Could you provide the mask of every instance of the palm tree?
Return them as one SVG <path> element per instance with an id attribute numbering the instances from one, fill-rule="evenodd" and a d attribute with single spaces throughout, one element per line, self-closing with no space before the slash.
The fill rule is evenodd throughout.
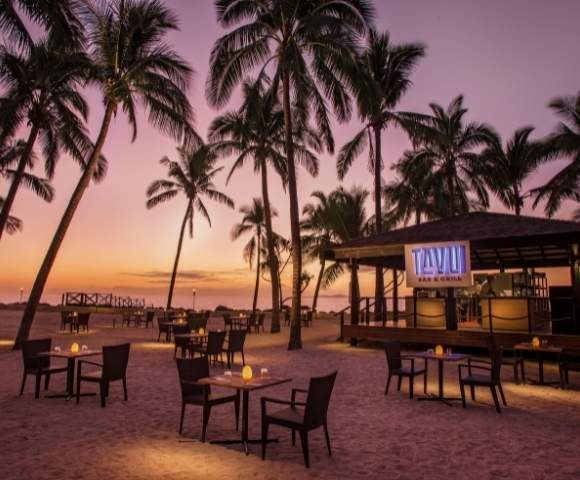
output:
<path id="1" fill-rule="evenodd" d="M 252 237 L 244 247 L 243 252 L 244 259 L 249 265 L 251 270 L 255 259 L 256 269 L 256 277 L 252 309 L 255 312 L 257 308 L 258 294 L 259 290 L 261 258 L 264 249 L 265 237 L 265 208 L 260 198 L 254 198 L 252 204 L 240 207 L 239 211 L 243 214 L 242 221 L 234 226 L 231 234 L 232 240 L 236 240 L 246 233 L 252 233 Z M 277 212 L 272 209 L 271 216 L 277 216 Z M 279 311 L 279 305 L 274 305 Z M 273 278 L 278 276 L 276 273 Z M 274 289 L 274 282 L 272 284 Z"/>
<path id="2" fill-rule="evenodd" d="M 332 193 L 334 205 L 334 214 L 331 221 L 333 234 L 337 241 L 341 243 L 367 236 L 372 230 L 366 212 L 365 205 L 370 192 L 356 186 L 349 190 L 346 190 L 341 187 Z M 358 300 L 360 297 L 360 293 L 358 277 L 358 265 L 355 259 L 349 267 L 351 274 L 351 301 L 353 305 L 358 305 Z M 341 271 L 335 273 L 339 275 Z"/>
<path id="3" fill-rule="evenodd" d="M 13 216 L 9 216 L 8 219 L 5 230 L 10 236 L 18 231 L 22 231 L 23 227 L 23 223 L 21 219 L 18 218 Z M 4 198 L 0 197 L 0 208 L 1 208 L 4 202 Z"/>
<path id="4" fill-rule="evenodd" d="M 467 110 L 463 105 L 463 96 L 459 94 L 446 109 L 435 103 L 429 104 L 433 115 L 415 115 L 414 142 L 419 145 L 414 154 L 412 161 L 424 164 L 433 172 L 435 181 L 440 182 L 447 198 L 447 216 L 453 216 L 461 211 L 466 211 L 470 202 L 469 193 L 474 193 L 477 201 L 484 207 L 489 206 L 489 199 L 479 156 L 472 150 L 488 141 L 496 135 L 490 126 L 476 122 L 465 124 L 464 119 Z"/>
<path id="5" fill-rule="evenodd" d="M 383 166 L 381 140 L 382 131 L 391 126 L 405 126 L 405 115 L 395 110 L 402 97 L 411 86 L 410 76 L 417 63 L 425 55 L 425 46 L 416 43 L 392 44 L 388 32 L 380 33 L 371 28 L 367 37 L 367 42 L 359 60 L 361 76 L 356 93 L 359 114 L 364 123 L 363 129 L 357 133 L 353 139 L 342 147 L 337 160 L 337 168 L 339 179 L 343 179 L 357 156 L 369 145 L 369 166 L 374 179 L 375 225 L 376 233 L 383 233 L 381 200 L 382 196 L 381 174 Z M 382 267 L 375 268 L 375 316 L 381 316 L 384 291 L 384 283 Z"/>
<path id="6" fill-rule="evenodd" d="M 255 81 L 245 81 L 242 87 L 244 101 L 238 110 L 228 112 L 216 118 L 211 124 L 208 137 L 214 148 L 225 156 L 235 152 L 236 158 L 227 179 L 227 183 L 235 171 L 242 167 L 248 159 L 253 158 L 254 171 L 260 172 L 261 180 L 262 199 L 264 208 L 266 237 L 270 274 L 272 285 L 272 333 L 280 332 L 280 299 L 279 294 L 278 259 L 275 251 L 271 209 L 269 197 L 267 166 L 272 166 L 285 183 L 286 179 L 286 159 L 284 155 L 284 121 L 282 109 L 275 92 L 268 88 L 270 79 L 263 75 Z M 299 152 L 305 168 L 314 176 L 318 171 L 318 164 L 316 158 L 307 147 L 312 146 L 318 152 L 322 146 L 309 127 L 301 125 L 300 134 L 295 136 L 295 150 Z M 299 137 L 306 141 L 299 142 Z"/>
<path id="7" fill-rule="evenodd" d="M 412 217 L 417 225 L 424 219 L 435 219 L 446 215 L 446 209 L 447 201 L 431 169 L 431 165 L 427 163 L 414 161 L 417 155 L 415 151 L 406 151 L 401 159 L 391 167 L 397 174 L 395 179 L 387 184 L 382 191 L 387 210 L 383 217 L 383 222 L 393 228 L 400 224 L 407 225 Z"/>
<path id="8" fill-rule="evenodd" d="M 323 279 L 326 272 L 326 260 L 323 254 L 333 244 L 333 238 L 332 225 L 333 217 L 336 213 L 332 196 L 328 196 L 320 191 L 315 191 L 310 195 L 317 200 L 316 204 L 308 204 L 304 206 L 303 211 L 304 218 L 301 223 L 301 227 L 303 231 L 303 240 L 304 250 L 307 258 L 312 261 L 320 260 L 320 267 L 313 296 L 312 311 L 316 312 L 317 305 L 320 289 L 323 284 Z M 328 282 L 324 284 L 327 286 Z M 333 269 L 337 268 L 332 266 Z"/>
<path id="9" fill-rule="evenodd" d="M 524 201 L 531 194 L 522 190 L 522 184 L 536 169 L 540 163 L 548 159 L 551 153 L 544 142 L 538 141 L 531 141 L 529 138 L 534 129 L 533 127 L 524 127 L 515 131 L 511 139 L 507 141 L 504 149 L 500 136 L 491 138 L 488 142 L 488 146 L 481 152 L 482 167 L 486 173 L 486 180 L 488 188 L 494 193 L 505 207 L 513 211 L 519 216 L 524 205 Z"/>
<path id="10" fill-rule="evenodd" d="M 148 199 L 145 206 L 150 209 L 173 198 L 182 193 L 187 199 L 187 205 L 184 217 L 181 225 L 177 249 L 169 289 L 167 304 L 167 309 L 171 308 L 173 295 L 185 229 L 188 225 L 189 236 L 193 238 L 194 211 L 199 212 L 208 222 L 211 228 L 210 217 L 202 198 L 205 197 L 233 208 L 234 204 L 230 197 L 216 190 L 213 180 L 216 175 L 223 167 L 215 168 L 216 160 L 216 154 L 206 145 L 200 144 L 195 150 L 189 151 L 184 148 L 178 148 L 179 162 L 172 161 L 167 157 L 162 158 L 160 163 L 168 168 L 168 179 L 158 180 L 152 182 L 146 191 Z"/>
<path id="11" fill-rule="evenodd" d="M 84 124 L 87 118 L 88 106 L 79 91 L 85 82 L 90 71 L 90 63 L 86 55 L 82 52 L 66 48 L 54 48 L 47 40 L 33 45 L 27 54 L 14 52 L 4 47 L 0 47 L 0 84 L 5 90 L 0 118 L 0 144 L 4 145 L 26 122 L 30 128 L 8 191 L 0 216 L 0 240 L 27 166 L 31 163 L 36 141 L 41 140 L 45 163 L 45 171 L 48 178 L 52 178 L 59 155 L 63 150 L 82 165 L 92 145 L 88 138 Z"/>
<path id="12" fill-rule="evenodd" d="M 293 107 L 304 116 L 313 113 L 327 150 L 332 153 L 334 145 L 325 97 L 331 102 L 339 121 L 348 120 L 351 110 L 350 100 L 346 91 L 354 76 L 353 62 L 359 36 L 365 32 L 374 12 L 368 0 L 314 0 L 306 2 L 299 0 L 249 0 L 242 2 L 238 0 L 216 0 L 218 22 L 225 28 L 240 24 L 216 41 L 211 54 L 211 66 L 207 86 L 207 97 L 212 106 L 221 106 L 228 101 L 234 89 L 251 70 L 270 68 L 273 72 L 273 90 L 281 90 L 285 133 L 285 148 L 289 191 L 293 271 L 292 280 L 292 308 L 289 350 L 302 348 L 300 330 L 302 259 L 294 144 Z"/>
<path id="13" fill-rule="evenodd" d="M 570 163 L 554 176 L 542 187 L 533 191 L 536 195 L 534 207 L 542 200 L 546 200 L 545 211 L 550 217 L 556 212 L 564 200 L 569 199 L 580 201 L 580 93 L 576 96 L 569 96 L 556 98 L 550 102 L 550 108 L 562 119 L 555 130 L 548 140 L 548 146 L 557 154 L 571 159 Z"/>
<path id="14" fill-rule="evenodd" d="M 93 9 L 87 17 L 91 42 L 95 79 L 101 88 L 104 99 L 105 110 L 99 133 L 84 170 L 61 219 L 33 286 L 15 343 L 15 349 L 28 336 L 35 313 L 51 269 L 77 208 L 97 168 L 112 119 L 120 107 L 126 113 L 133 130 L 133 141 L 137 137 L 136 107 L 138 102 L 147 109 L 150 123 L 179 142 L 184 141 L 190 147 L 198 138 L 191 126 L 193 114 L 186 94 L 192 70 L 179 55 L 163 42 L 169 32 L 177 29 L 177 20 L 171 11 L 156 0 L 115 0 L 103 10 Z"/>
<path id="15" fill-rule="evenodd" d="M 25 50 L 33 48 L 34 44 L 34 37 L 27 25 L 32 21 L 43 30 L 50 33 L 54 45 L 71 45 L 80 46 L 84 40 L 84 29 L 80 18 L 81 14 L 80 7 L 82 3 L 78 0 L 3 0 L 0 4 L 0 30 L 10 42 Z"/>

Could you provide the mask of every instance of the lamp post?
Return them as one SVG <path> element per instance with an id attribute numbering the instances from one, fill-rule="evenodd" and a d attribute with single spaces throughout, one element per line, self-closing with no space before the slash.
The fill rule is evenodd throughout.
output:
<path id="1" fill-rule="evenodd" d="M 23 288 L 20 288 L 19 293 L 19 303 L 22 303 L 23 299 Z"/>
<path id="2" fill-rule="evenodd" d="M 192 307 L 195 312 L 195 307 L 196 293 L 196 289 L 193 289 L 192 292 Z"/>

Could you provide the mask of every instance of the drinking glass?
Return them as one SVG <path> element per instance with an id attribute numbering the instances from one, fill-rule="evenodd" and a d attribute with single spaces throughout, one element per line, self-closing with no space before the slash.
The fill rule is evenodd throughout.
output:
<path id="1" fill-rule="evenodd" d="M 59 345 L 55 345 L 54 347 L 54 351 L 58 353 L 61 351 L 61 347 Z"/>
<path id="2" fill-rule="evenodd" d="M 232 371 L 230 370 L 225 370 L 224 372 L 224 376 L 227 377 L 231 377 L 232 375 Z"/>
<path id="3" fill-rule="evenodd" d="M 84 352 L 88 351 L 88 346 L 85 344 L 83 344 L 81 348 L 82 351 Z"/>
<path id="4" fill-rule="evenodd" d="M 263 378 L 264 377 L 268 375 L 268 368 L 261 368 L 260 370 L 260 374 Z"/>

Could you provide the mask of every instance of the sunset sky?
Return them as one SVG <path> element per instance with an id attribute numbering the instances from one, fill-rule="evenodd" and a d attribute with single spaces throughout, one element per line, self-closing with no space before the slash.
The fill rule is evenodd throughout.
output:
<path id="1" fill-rule="evenodd" d="M 580 13 L 579 0 L 491 0 L 480 2 L 469 0 L 380 0 L 377 4 L 376 29 L 389 31 L 395 42 L 420 41 L 427 45 L 427 54 L 412 77 L 414 85 L 400 104 L 402 110 L 426 112 L 429 101 L 447 105 L 457 94 L 464 93 L 469 119 L 491 123 L 505 138 L 521 126 L 534 125 L 537 138 L 550 132 L 558 122 L 546 105 L 554 96 L 576 94 L 580 87 L 580 31 L 577 24 Z M 106 180 L 89 188 L 67 235 L 45 291 L 45 300 L 55 302 L 63 291 L 96 291 L 144 297 L 150 302 L 162 304 L 176 248 L 178 232 L 185 209 L 185 199 L 175 199 L 152 210 L 145 209 L 145 189 L 151 181 L 166 175 L 158 160 L 165 155 L 175 157 L 175 143 L 149 127 L 141 114 L 137 141 L 133 144 L 125 117 L 117 115 L 103 150 L 110 163 Z M 219 303 L 242 307 L 250 306 L 254 275 L 242 259 L 242 247 L 248 238 L 230 241 L 231 227 L 242 218 L 237 210 L 260 194 L 259 180 L 250 167 L 237 173 L 226 187 L 225 179 L 232 161 L 224 160 L 226 168 L 218 178 L 217 186 L 237 201 L 235 211 L 208 201 L 213 228 L 198 217 L 193 239 L 185 239 L 175 304 L 190 306 L 192 287 L 198 291 L 198 307 L 212 307 Z M 0 302 L 16 301 L 20 287 L 27 294 L 79 174 L 79 168 L 64 156 L 60 161 L 54 181 L 56 199 L 47 205 L 25 190 L 20 190 L 12 212 L 24 221 L 24 232 L 3 238 L 0 247 Z M 179 16 L 181 29 L 169 38 L 175 49 L 190 62 L 196 72 L 189 95 L 196 112 L 196 128 L 203 136 L 217 111 L 209 107 L 203 95 L 210 51 L 214 40 L 224 33 L 216 22 L 212 0 L 164 0 Z M 320 156 L 320 175 L 314 180 L 305 171 L 298 172 L 301 207 L 314 189 L 328 192 L 338 185 L 333 155 Z M 289 235 L 288 200 L 277 178 L 270 174 L 271 197 L 279 214 L 274 227 L 281 234 Z M 390 166 L 410 144 L 401 131 L 389 131 L 383 135 L 383 159 Z M 371 189 L 372 180 L 364 153 L 345 178 L 344 186 L 361 185 Z M 86 91 L 91 106 L 90 125 L 93 140 L 104 111 L 97 91 Z M 347 124 L 334 126 L 337 149 L 361 127 L 356 116 Z M 544 166 L 526 187 L 542 184 L 563 165 L 561 161 Z M 347 281 L 345 277 L 326 293 L 320 307 L 337 304 L 332 295 L 347 294 Z M 260 304 L 267 307 L 270 295 L 266 285 L 261 292 Z M 363 294 L 371 292 L 369 275 L 362 280 Z M 557 214 L 565 219 L 570 213 L 570 205 Z M 319 266 L 313 263 L 305 268 L 315 275 Z M 5 195 L 9 185 L 0 182 L 0 195 Z M 226 109 L 235 108 L 240 97 L 235 97 Z M 542 215 L 542 210 L 532 212 L 528 204 L 524 213 Z M 387 182 L 393 173 L 385 168 L 384 177 Z M 285 278 L 285 294 L 289 293 L 289 281 Z M 502 211 L 494 199 L 492 209 Z"/>

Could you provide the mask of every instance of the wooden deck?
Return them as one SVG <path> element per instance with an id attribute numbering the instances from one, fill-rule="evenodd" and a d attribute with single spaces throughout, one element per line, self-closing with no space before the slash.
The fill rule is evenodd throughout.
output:
<path id="1" fill-rule="evenodd" d="M 490 334 L 486 331 L 476 330 L 460 330 L 452 331 L 440 329 L 431 329 L 389 326 L 356 325 L 344 324 L 342 335 L 345 342 L 349 339 L 383 341 L 396 341 L 406 344 L 415 344 L 432 346 L 438 344 L 453 347 L 476 347 L 485 348 Z M 550 344 L 569 349 L 580 350 L 580 336 L 569 335 L 533 334 L 512 332 L 493 332 L 495 337 L 499 343 L 507 347 L 522 342 L 529 342 L 535 336 L 548 340 Z"/>

